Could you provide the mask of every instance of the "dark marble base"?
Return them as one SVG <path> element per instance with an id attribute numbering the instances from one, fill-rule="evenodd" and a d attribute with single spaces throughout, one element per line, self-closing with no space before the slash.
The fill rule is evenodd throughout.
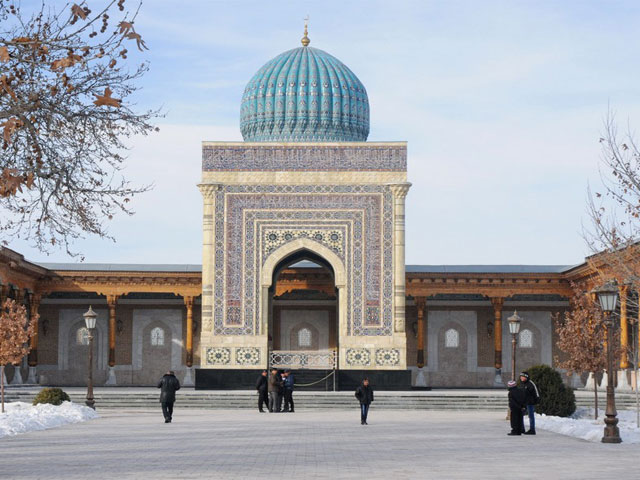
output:
<path id="1" fill-rule="evenodd" d="M 411 390 L 411 371 L 383 370 L 343 370 L 338 372 L 335 384 L 337 390 L 354 390 L 362 381 L 366 376 L 375 390 Z M 261 370 L 257 369 L 195 369 L 195 390 L 251 390 L 255 388 L 256 382 Z M 304 383 L 311 383 L 321 379 L 331 371 L 304 370 L 306 371 L 293 371 L 297 384 Z M 333 377 L 329 378 L 307 388 L 311 390 L 317 390 L 326 391 L 333 390 Z"/>

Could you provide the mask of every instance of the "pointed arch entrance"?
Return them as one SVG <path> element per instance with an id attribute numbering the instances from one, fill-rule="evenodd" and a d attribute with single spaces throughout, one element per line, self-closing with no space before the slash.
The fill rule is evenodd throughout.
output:
<path id="1" fill-rule="evenodd" d="M 337 367 L 336 358 L 339 337 L 346 328 L 344 300 L 346 281 L 346 272 L 343 262 L 328 248 L 307 238 L 302 238 L 285 245 L 273 252 L 264 263 L 261 276 L 261 333 L 266 334 L 270 355 L 270 363 L 293 368 L 324 369 Z"/>

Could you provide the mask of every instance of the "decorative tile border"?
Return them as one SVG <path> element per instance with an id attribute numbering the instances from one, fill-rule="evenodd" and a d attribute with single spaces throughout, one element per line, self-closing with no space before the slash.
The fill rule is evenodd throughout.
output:
<path id="1" fill-rule="evenodd" d="M 407 152 L 406 145 L 381 145 L 377 146 L 359 145 L 355 146 L 341 145 L 294 146 L 290 145 L 204 145 L 202 151 L 202 171 L 407 171 Z"/>
<path id="2" fill-rule="evenodd" d="M 262 236 L 256 235 L 260 222 L 279 221 L 297 223 L 297 228 L 326 230 L 326 223 L 349 220 L 353 227 L 352 243 L 349 247 L 343 237 L 344 258 L 353 258 L 353 265 L 348 266 L 349 305 L 347 311 L 354 316 L 348 323 L 348 333 L 363 336 L 392 335 L 393 265 L 392 261 L 393 235 L 393 198 L 388 186 L 376 185 L 225 185 L 216 195 L 215 236 L 214 333 L 224 335 L 241 335 L 256 334 L 259 321 L 260 298 L 259 285 L 260 266 L 267 259 L 265 254 L 260 259 Z M 363 315 L 362 295 L 358 292 L 364 292 L 369 315 Z"/>

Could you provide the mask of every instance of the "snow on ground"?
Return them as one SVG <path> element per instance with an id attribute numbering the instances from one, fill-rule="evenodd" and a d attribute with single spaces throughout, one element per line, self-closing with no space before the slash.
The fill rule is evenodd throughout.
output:
<path id="1" fill-rule="evenodd" d="M 600 442 L 602 438 L 604 430 L 604 411 L 599 410 L 598 420 L 593 420 L 594 408 L 579 407 L 571 417 L 566 418 L 536 414 L 535 419 L 536 429 L 541 429 L 594 442 Z M 619 410 L 618 413 L 620 436 L 623 442 L 635 444 L 640 443 L 640 428 L 637 428 L 635 410 Z M 525 416 L 525 424 L 528 424 L 528 416 Z"/>
<path id="2" fill-rule="evenodd" d="M 63 402 L 60 406 L 56 406 L 49 404 L 40 404 L 33 406 L 30 404 L 22 402 L 5 403 L 5 413 L 0 413 L 0 438 L 7 436 L 39 430 L 43 430 L 60 426 L 71 423 L 76 423 L 100 417 L 94 410 L 88 407 L 70 402 Z"/>

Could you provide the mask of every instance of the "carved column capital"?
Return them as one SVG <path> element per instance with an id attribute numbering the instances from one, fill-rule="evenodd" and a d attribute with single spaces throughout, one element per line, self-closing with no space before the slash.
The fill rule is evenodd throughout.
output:
<path id="1" fill-rule="evenodd" d="M 412 184 L 408 182 L 402 182 L 404 183 L 389 184 L 390 189 L 396 199 L 397 198 L 404 199 L 408 193 L 409 190 Z"/>
<path id="2" fill-rule="evenodd" d="M 205 200 L 209 200 L 214 198 L 216 192 L 220 190 L 222 186 L 221 184 L 213 183 L 208 183 L 204 184 L 199 184 L 198 187 L 201 193 Z"/>

